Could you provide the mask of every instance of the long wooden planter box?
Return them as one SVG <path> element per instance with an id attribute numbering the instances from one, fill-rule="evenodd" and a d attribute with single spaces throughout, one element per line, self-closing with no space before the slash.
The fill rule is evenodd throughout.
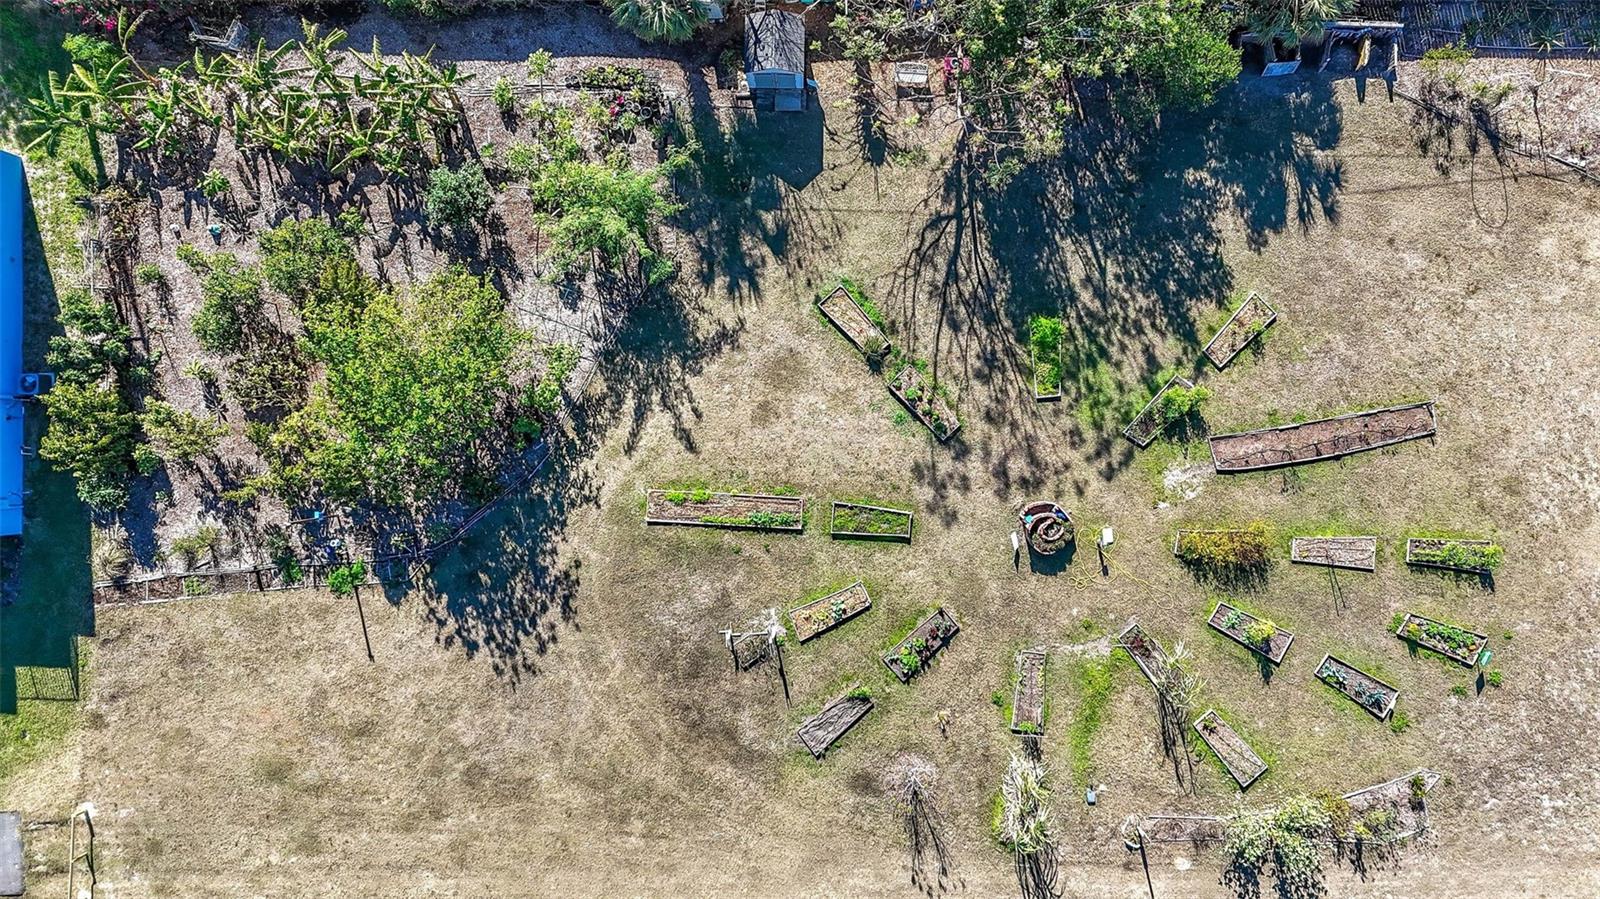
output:
<path id="1" fill-rule="evenodd" d="M 1293 537 L 1291 543 L 1291 562 L 1296 563 L 1371 572 L 1376 568 L 1377 536 L 1323 536 L 1319 537 Z"/>
<path id="2" fill-rule="evenodd" d="M 921 423 L 931 431 L 939 442 L 947 442 L 960 428 L 959 417 L 942 394 L 934 389 L 927 408 L 922 405 L 921 398 L 929 397 L 930 387 L 926 378 L 915 365 L 908 363 L 887 384 L 888 389 Z M 907 397 L 907 391 L 914 387 L 918 392 L 918 400 Z"/>
<path id="3" fill-rule="evenodd" d="M 1429 623 L 1453 627 L 1457 626 L 1414 613 L 1407 613 L 1395 633 L 1400 639 L 1444 656 L 1468 668 L 1476 667 L 1479 656 L 1487 644 L 1488 637 L 1483 634 L 1463 628 L 1457 628 L 1477 640 L 1469 650 L 1462 653 L 1452 649 L 1447 645 L 1429 637 L 1424 633 L 1414 636 L 1409 633 L 1410 626 L 1414 623 L 1425 629 Z"/>
<path id="4" fill-rule="evenodd" d="M 954 637 L 960 629 L 953 617 L 941 607 L 917 624 L 905 638 L 891 648 L 882 658 L 883 663 L 902 683 L 906 683 L 917 673 L 925 669 L 927 665 Z M 921 661 L 915 670 L 909 672 L 903 668 L 899 657 L 904 650 L 918 640 L 923 641 L 924 650 L 919 654 Z"/>
<path id="5" fill-rule="evenodd" d="M 1057 383 L 1053 392 L 1042 389 L 1039 378 L 1039 360 L 1037 351 L 1030 349 L 1032 367 L 1033 371 L 1033 382 L 1034 398 L 1040 402 L 1059 401 L 1063 395 L 1061 380 L 1061 366 L 1058 360 L 1056 364 L 1057 372 Z"/>
<path id="6" fill-rule="evenodd" d="M 1200 738 L 1218 757 L 1229 774 L 1239 785 L 1241 790 L 1247 789 L 1268 770 L 1268 766 L 1252 748 L 1213 710 L 1208 710 L 1193 725 Z"/>
<path id="7" fill-rule="evenodd" d="M 1235 433 L 1210 436 L 1209 443 L 1215 470 L 1220 473 L 1234 473 L 1269 469 L 1327 460 L 1435 435 L 1437 423 L 1432 401 L 1415 404 L 1356 412 L 1320 420 Z"/>
<path id="8" fill-rule="evenodd" d="M 804 529 L 804 497 L 712 492 L 706 500 L 693 499 L 692 491 L 671 491 L 663 489 L 650 489 L 647 498 L 646 523 L 656 525 L 678 525 L 776 531 L 800 532 Z M 784 520 L 791 523 L 758 523 L 747 520 L 753 512 L 790 517 Z M 674 502 L 667 495 L 677 493 L 691 494 L 681 502 Z"/>
<path id="9" fill-rule="evenodd" d="M 1131 623 L 1117 636 L 1117 644 L 1127 652 L 1139 669 L 1151 683 L 1159 689 L 1160 672 L 1164 672 L 1168 660 L 1164 650 L 1156 639 L 1145 632 L 1136 621 Z"/>
<path id="10" fill-rule="evenodd" d="M 838 591 L 790 610 L 788 614 L 795 629 L 797 640 L 803 643 L 845 622 L 869 609 L 871 605 L 870 595 L 860 580 Z"/>
<path id="11" fill-rule="evenodd" d="M 870 698 L 852 697 L 848 693 L 835 699 L 816 714 L 806 719 L 797 730 L 797 736 L 814 758 L 820 759 L 831 746 L 870 712 L 875 706 Z"/>
<path id="12" fill-rule="evenodd" d="M 878 358 L 888 352 L 890 344 L 886 336 L 845 287 L 842 283 L 827 295 L 816 302 L 822 314 L 862 354 L 870 358 Z M 875 342 L 878 348 L 874 353 L 870 348 Z"/>
<path id="13" fill-rule="evenodd" d="M 1218 370 L 1225 368 L 1233 359 L 1275 322 L 1279 314 L 1253 290 L 1244 302 L 1228 319 L 1205 347 L 1203 353 L 1211 360 Z"/>
<path id="14" fill-rule="evenodd" d="M 1329 654 L 1313 669 L 1318 680 L 1343 694 L 1381 721 L 1385 720 L 1392 712 L 1399 695 L 1398 689 Z M 1374 692 L 1382 692 L 1388 700 L 1380 705 L 1372 705 L 1364 696 L 1370 696 Z M 1343 674 L 1343 683 L 1332 683 L 1324 677 L 1324 672 L 1331 670 Z M 1364 686 L 1361 681 L 1369 682 Z"/>
<path id="15" fill-rule="evenodd" d="M 1045 722 L 1044 715 L 1046 666 L 1048 655 L 1045 649 L 1019 651 L 1016 657 L 1017 682 L 1014 690 L 1010 728 L 1014 733 L 1043 734 Z"/>
<path id="16" fill-rule="evenodd" d="M 1485 547 L 1493 545 L 1493 541 L 1472 539 L 1434 538 L 1407 538 L 1405 560 L 1408 565 L 1483 575 L 1492 573 L 1492 569 L 1484 567 L 1458 566 L 1422 558 L 1417 555 L 1417 550 L 1428 544 L 1437 544 L 1443 547 L 1452 544 L 1473 547 Z"/>
<path id="17" fill-rule="evenodd" d="M 1194 386 L 1191 381 L 1175 374 L 1157 392 L 1122 432 L 1124 436 L 1140 448 L 1146 448 L 1161 432 L 1167 423 L 1160 421 L 1158 407 L 1163 395 L 1175 385 L 1192 390 Z"/>
<path id="18" fill-rule="evenodd" d="M 837 537 L 861 539 L 894 540 L 910 542 L 913 535 L 914 515 L 912 511 L 864 504 L 839 501 L 832 501 L 830 517 L 830 536 Z M 904 530 L 891 532 L 865 531 L 850 528 L 839 521 L 841 510 L 849 514 L 850 510 L 864 510 L 870 513 L 884 514 L 892 516 L 903 516 L 905 523 Z"/>
<path id="19" fill-rule="evenodd" d="M 1249 613 L 1220 600 L 1208 620 L 1210 626 L 1230 639 L 1275 664 L 1281 664 L 1294 639 L 1294 634 L 1278 626 L 1266 650 L 1250 642 L 1244 635 L 1249 625 L 1261 619 Z M 1223 624 L 1234 611 L 1242 618 L 1236 632 Z"/>

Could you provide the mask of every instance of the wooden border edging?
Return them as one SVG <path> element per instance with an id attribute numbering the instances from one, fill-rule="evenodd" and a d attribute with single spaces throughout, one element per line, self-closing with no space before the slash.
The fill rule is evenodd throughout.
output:
<path id="1" fill-rule="evenodd" d="M 1448 544 L 1452 543 L 1463 546 L 1482 547 L 1495 545 L 1494 541 L 1485 539 L 1463 539 L 1443 537 L 1408 537 L 1406 543 L 1406 554 L 1405 561 L 1406 565 L 1480 575 L 1493 575 L 1493 569 L 1485 567 L 1476 567 L 1458 566 L 1440 562 L 1416 559 L 1413 555 L 1413 544 L 1422 541 L 1435 541 Z"/>
<path id="2" fill-rule="evenodd" d="M 859 539 L 898 540 L 908 543 L 912 541 L 914 529 L 914 511 L 877 506 L 861 503 L 833 500 L 830 507 L 829 536 Z M 906 516 L 906 529 L 903 534 L 844 531 L 837 530 L 834 523 L 840 506 L 901 515 Z"/>
<path id="3" fill-rule="evenodd" d="M 1165 658 L 1165 651 L 1160 645 L 1158 640 L 1146 633 L 1140 624 L 1135 619 L 1118 634 L 1115 645 L 1128 654 L 1153 687 L 1159 688 L 1156 675 L 1146 667 L 1144 660 L 1127 647 L 1126 639 L 1129 633 L 1137 630 L 1142 637 L 1150 641 L 1154 646 L 1157 654 Z"/>
<path id="4" fill-rule="evenodd" d="M 930 388 L 928 379 L 914 363 L 909 361 L 884 383 L 890 393 L 933 435 L 940 444 L 946 443 L 959 432 L 962 426 L 959 414 L 954 404 L 945 397 L 939 394 L 936 386 Z M 955 423 L 946 434 L 941 435 L 933 424 L 933 419 L 925 416 L 912 400 L 909 400 L 897 386 L 900 378 L 907 370 L 914 370 L 919 380 L 922 388 L 934 390 L 935 413 L 937 410 L 937 404 L 942 403 L 955 417 Z"/>
<path id="5" fill-rule="evenodd" d="M 718 491 L 711 491 L 712 496 L 738 500 L 777 501 L 799 504 L 798 521 L 795 525 L 762 525 L 750 523 L 713 522 L 686 519 L 652 518 L 648 513 L 648 503 L 651 495 L 673 492 L 662 488 L 648 488 L 647 493 L 647 508 L 644 521 L 648 525 L 670 525 L 797 533 L 803 532 L 805 520 L 805 497 L 768 494 L 747 494 Z"/>
<path id="6" fill-rule="evenodd" d="M 1487 635 L 1416 613 L 1406 612 L 1399 626 L 1395 632 L 1395 636 L 1408 644 L 1439 654 L 1470 669 L 1475 668 L 1482 653 L 1487 646 L 1489 639 Z M 1478 639 L 1477 647 L 1470 656 L 1464 656 L 1446 647 L 1442 647 L 1407 636 L 1405 632 L 1408 624 L 1414 620 L 1421 622 L 1432 623 L 1454 628 Z"/>
<path id="7" fill-rule="evenodd" d="M 828 703 L 814 715 L 802 721 L 795 733 L 802 744 L 817 760 L 821 760 L 830 747 L 846 734 L 876 707 L 871 699 L 853 697 L 847 692 Z M 861 703 L 860 710 L 838 725 L 826 742 L 821 745 L 814 745 L 806 739 L 807 727 L 822 718 L 835 708 L 846 703 Z"/>
<path id="8" fill-rule="evenodd" d="M 1010 730 L 1017 734 L 1043 735 L 1045 730 L 1046 680 L 1048 649 L 1028 649 L 1017 652 L 1015 661 L 1018 677 L 1013 692 L 1012 710 Z M 1024 731 L 1018 725 L 1031 722 L 1018 722 L 1018 711 L 1028 669 L 1024 663 L 1024 657 L 1034 657 L 1038 659 L 1037 673 L 1040 698 L 1038 722 L 1034 731 Z"/>
<path id="9" fill-rule="evenodd" d="M 1247 298 L 1233 314 L 1228 318 L 1202 350 L 1202 354 L 1212 361 L 1217 370 L 1222 370 L 1246 348 L 1263 334 L 1276 320 L 1280 313 L 1256 292 L 1252 290 Z M 1224 359 L 1219 361 L 1211 352 L 1213 346 L 1228 330 L 1243 312 L 1253 302 L 1259 302 L 1269 314 L 1265 322 L 1245 341 Z"/>
<path id="10" fill-rule="evenodd" d="M 786 613 L 791 623 L 795 623 L 795 614 L 809 609 L 820 604 L 829 603 L 835 598 L 859 589 L 866 600 L 864 605 L 825 626 L 812 631 L 804 637 L 798 637 L 798 626 L 796 626 L 798 642 L 803 643 L 816 638 L 867 611 L 871 608 L 872 600 L 862 580 L 858 579 L 851 584 L 838 590 L 789 610 Z"/>
<path id="11" fill-rule="evenodd" d="M 864 358 L 881 358 L 889 352 L 891 344 L 881 327 L 866 313 L 849 289 L 841 281 L 833 290 L 816 300 L 816 306 L 822 314 Z M 852 336 L 847 328 L 828 309 L 828 303 L 841 293 L 872 331 L 883 341 L 883 348 L 876 354 L 871 354 Z"/>
<path id="12" fill-rule="evenodd" d="M 1058 360 L 1057 365 L 1057 386 L 1053 393 L 1042 393 L 1039 384 L 1039 373 L 1038 354 L 1036 349 L 1032 348 L 1030 343 L 1030 361 L 1032 368 L 1032 385 L 1035 402 L 1050 402 L 1062 400 L 1063 392 L 1061 381 L 1061 367 Z"/>
<path id="13" fill-rule="evenodd" d="M 961 630 L 959 623 L 945 608 L 941 606 L 916 623 L 908 634 L 880 656 L 880 660 L 902 684 L 908 684 L 915 675 L 925 670 L 929 662 L 951 643 Z M 927 659 L 920 664 L 916 670 L 904 674 L 891 663 L 924 628 L 939 618 L 943 618 L 952 628 L 951 632 L 940 640 Z"/>
<path id="14" fill-rule="evenodd" d="M 1131 432 L 1134 426 L 1159 402 L 1161 398 L 1175 383 L 1181 384 L 1183 388 L 1193 390 L 1194 383 L 1180 375 L 1175 375 L 1170 378 L 1122 431 L 1123 435 L 1141 449 L 1148 447 L 1165 428 L 1165 423 L 1151 432 L 1150 436 L 1141 441 L 1133 436 Z"/>
<path id="15" fill-rule="evenodd" d="M 1377 546 L 1378 538 L 1374 536 L 1305 536 L 1291 538 L 1290 562 L 1294 563 L 1357 571 L 1374 572 L 1376 568 Z M 1363 541 L 1362 546 L 1370 544 L 1372 552 L 1372 564 L 1368 566 L 1340 561 L 1332 558 L 1324 559 L 1309 558 L 1299 554 L 1299 548 L 1302 540 L 1307 541 L 1342 541 L 1349 545 L 1356 545 L 1354 541 Z"/>
<path id="16" fill-rule="evenodd" d="M 1313 669 L 1316 680 L 1339 693 L 1379 720 L 1380 722 L 1386 720 L 1393 711 L 1401 691 L 1392 685 L 1346 661 L 1328 653 Z M 1319 674 L 1329 660 L 1359 674 L 1391 692 L 1390 700 L 1380 714 L 1365 703 L 1358 701 L 1343 689 L 1327 683 Z"/>
<path id="17" fill-rule="evenodd" d="M 1213 470 L 1218 473 L 1238 473 L 1287 467 L 1330 460 L 1437 435 L 1437 418 L 1433 399 L 1421 402 L 1359 411 L 1310 421 L 1210 436 L 1208 442 L 1213 458 Z M 1337 422 L 1414 409 L 1427 408 L 1429 415 L 1429 426 L 1426 431 L 1403 435 L 1349 449 L 1337 450 L 1306 458 L 1249 465 L 1230 465 L 1226 467 L 1219 463 L 1216 453 L 1216 445 L 1220 441 L 1276 432 L 1286 432 L 1330 422 Z"/>
<path id="18" fill-rule="evenodd" d="M 1274 621 L 1275 634 L 1287 635 L 1288 639 L 1283 646 L 1282 651 L 1275 659 L 1270 653 L 1266 652 L 1229 632 L 1227 629 L 1216 623 L 1217 614 L 1226 606 L 1230 612 L 1236 612 L 1255 621 L 1265 620 L 1226 601 L 1218 601 L 1212 612 L 1207 618 L 1207 624 L 1222 635 L 1266 659 L 1276 665 L 1281 665 L 1295 638 L 1293 632 L 1278 626 Z"/>
<path id="19" fill-rule="evenodd" d="M 1267 772 L 1269 766 L 1238 732 L 1219 715 L 1214 708 L 1208 710 L 1193 722 L 1192 726 L 1203 741 L 1219 759 L 1230 776 L 1239 784 L 1241 791 L 1246 789 Z M 1201 725 L 1207 718 L 1214 719 L 1217 729 L 1224 729 L 1236 739 L 1257 763 L 1258 768 L 1249 778 L 1244 778 L 1213 743 Z"/>

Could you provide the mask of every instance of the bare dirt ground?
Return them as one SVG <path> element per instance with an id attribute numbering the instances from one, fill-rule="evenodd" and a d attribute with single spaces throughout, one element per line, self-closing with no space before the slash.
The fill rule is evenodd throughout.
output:
<path id="1" fill-rule="evenodd" d="M 1201 762 L 1197 796 L 1179 790 L 1163 757 L 1150 687 L 1108 640 L 1133 615 L 1155 636 L 1191 647 L 1206 698 L 1272 766 L 1248 794 L 1252 804 L 1316 789 L 1356 790 L 1425 764 L 1447 775 L 1432 799 L 1433 832 L 1397 866 L 1358 878 L 1328 861 L 1328 896 L 1579 897 L 1600 892 L 1600 651 L 1592 636 L 1600 590 L 1600 455 L 1595 446 L 1600 368 L 1600 193 L 1476 163 L 1442 172 L 1414 145 L 1409 107 L 1312 76 L 1273 85 L 1247 81 L 1204 116 L 1169 116 L 1146 149 L 1085 142 L 1055 171 L 980 197 L 948 166 L 951 136 L 930 128 L 925 166 L 877 155 L 823 66 L 823 114 L 732 131 L 751 173 L 749 191 L 701 191 L 689 210 L 700 257 L 682 297 L 640 310 L 602 366 L 547 481 L 485 523 L 413 596 L 363 596 L 375 661 L 367 662 L 355 606 L 307 593 L 101 611 L 90 695 L 70 749 L 5 784 L 0 803 L 48 819 L 86 798 L 98 806 L 102 884 L 110 896 L 1009 895 L 1017 888 L 1010 864 L 988 835 L 988 808 L 1014 740 L 989 694 L 1007 689 L 1016 649 L 1052 646 L 1045 755 L 1054 770 L 1067 896 L 1143 896 L 1143 873 L 1116 836 L 1123 815 L 1156 811 L 1227 812 L 1236 791 L 1215 761 Z M 1181 362 L 1216 392 L 1205 418 L 1216 432 L 1426 395 L 1438 400 L 1439 438 L 1283 473 L 1172 478 L 1205 457 L 1202 446 L 1162 443 L 1138 453 L 1117 433 L 1159 369 Z M 802 536 L 643 527 L 644 489 L 684 478 L 731 490 L 788 486 L 805 495 L 914 503 L 919 529 L 912 545 L 832 542 L 815 523 Z M 1204 625 L 1218 589 L 1198 582 L 1170 556 L 1172 530 L 1265 518 L 1286 534 L 1280 564 L 1231 595 L 1297 634 L 1270 684 L 1243 650 Z M 959 396 L 963 431 L 938 446 L 811 305 L 842 273 L 853 276 L 887 314 L 894 342 L 930 359 Z M 718 631 L 861 576 L 874 608 L 785 657 L 791 709 L 771 665 L 735 675 Z M 899 822 L 880 784 L 883 769 L 907 750 L 935 763 L 951 872 L 914 883 Z M 1386 625 L 1402 609 L 1456 621 L 1492 635 L 1505 685 L 1476 696 L 1459 666 L 1408 656 Z M 1402 537 L 1424 528 L 1493 535 L 1507 550 L 1494 590 L 1403 567 Z M 1084 535 L 1077 556 L 1058 572 L 1013 567 L 1008 536 L 1021 500 L 1052 496 L 1071 508 Z M 1258 289 L 1283 315 L 1259 346 L 1219 374 L 1197 364 L 1231 294 Z M 1060 309 L 1076 342 L 1063 403 L 1033 403 L 1024 348 L 1028 315 Z M 954 611 L 963 631 L 910 686 L 898 685 L 877 658 L 902 627 L 936 604 Z M 1398 686 L 1410 729 L 1395 734 L 1311 676 L 1330 650 Z M 873 687 L 877 708 L 818 764 L 793 739 L 794 726 L 856 679 Z M 1375 575 L 1288 565 L 1286 535 L 1333 530 L 1382 536 Z M 1224 896 L 1214 853 L 1164 849 L 1151 854 L 1157 896 Z M 1090 541 L 1103 524 L 1117 528 L 1108 576 L 1099 575 Z M 1085 783 L 1104 784 L 1098 807 L 1082 805 Z"/>

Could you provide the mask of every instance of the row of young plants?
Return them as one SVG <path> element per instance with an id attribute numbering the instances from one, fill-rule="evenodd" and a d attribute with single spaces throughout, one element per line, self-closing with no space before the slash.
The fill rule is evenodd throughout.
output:
<path id="1" fill-rule="evenodd" d="M 1198 568 L 1224 571 L 1255 570 L 1270 566 L 1280 547 L 1280 541 L 1267 522 L 1256 520 L 1239 527 L 1211 529 L 1179 529 L 1174 538 L 1173 553 L 1180 561 Z M 1504 560 L 1504 549 L 1493 541 L 1451 537 L 1413 537 L 1406 540 L 1405 560 L 1408 565 L 1439 568 L 1484 575 L 1491 574 L 1500 568 Z M 1327 560 L 1298 559 L 1307 564 L 1324 564 L 1336 567 L 1354 567 Z"/>

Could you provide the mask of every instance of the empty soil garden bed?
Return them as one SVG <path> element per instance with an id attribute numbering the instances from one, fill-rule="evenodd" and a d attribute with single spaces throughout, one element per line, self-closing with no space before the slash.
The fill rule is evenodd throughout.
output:
<path id="1" fill-rule="evenodd" d="M 1265 658 L 1274 664 L 1281 664 L 1294 639 L 1294 634 L 1274 625 L 1270 635 L 1266 640 L 1253 639 L 1249 633 L 1252 626 L 1263 620 L 1226 602 L 1219 602 L 1208 620 L 1209 625 L 1229 638 Z"/>
<path id="2" fill-rule="evenodd" d="M 911 541 L 914 515 L 911 511 L 871 505 L 834 501 L 831 508 L 830 525 L 830 536 L 848 538 Z"/>
<path id="3" fill-rule="evenodd" d="M 1277 312 L 1253 291 L 1242 305 L 1233 313 L 1202 351 L 1219 370 L 1224 368 L 1247 346 L 1276 320 Z"/>
<path id="4" fill-rule="evenodd" d="M 1209 437 L 1209 443 L 1216 471 L 1222 473 L 1245 472 L 1327 460 L 1430 436 L 1437 432 L 1433 403 L 1429 402 L 1352 413 L 1315 421 Z"/>
<path id="5" fill-rule="evenodd" d="M 840 590 L 795 608 L 788 613 L 795 630 L 797 640 L 803 643 L 837 626 L 871 607 L 871 599 L 862 582 L 858 581 Z"/>
<path id="6" fill-rule="evenodd" d="M 917 624 L 907 636 L 893 647 L 882 657 L 882 661 L 902 683 L 908 682 L 915 674 L 924 669 L 937 653 L 948 644 L 959 631 L 959 627 L 953 617 L 944 609 L 940 608 Z"/>
<path id="7" fill-rule="evenodd" d="M 1334 537 L 1294 537 L 1291 542 L 1291 562 L 1296 563 L 1371 572 L 1376 568 L 1377 540 L 1376 536 L 1338 536 Z"/>
<path id="8" fill-rule="evenodd" d="M 1172 376 L 1140 411 L 1123 431 L 1124 436 L 1140 448 L 1146 448 L 1168 424 L 1161 412 L 1161 401 L 1163 396 L 1175 386 L 1193 390 L 1193 382 L 1179 376 Z"/>
<path id="9" fill-rule="evenodd" d="M 1010 727 L 1013 732 L 1021 734 L 1043 734 L 1045 718 L 1045 684 L 1047 652 L 1041 649 L 1019 651 L 1015 660 L 1017 680 L 1014 691 Z"/>
<path id="10" fill-rule="evenodd" d="M 1432 538 L 1408 538 L 1406 546 L 1406 563 L 1410 565 L 1482 575 L 1490 574 L 1499 564 L 1501 550 L 1492 541 L 1472 539 Z"/>
<path id="11" fill-rule="evenodd" d="M 1386 719 L 1392 712 L 1399 695 L 1398 689 L 1329 654 L 1325 656 L 1315 670 L 1318 679 L 1346 696 L 1381 721 Z"/>
<path id="12" fill-rule="evenodd" d="M 816 759 L 821 759 L 830 747 L 874 708 L 871 698 L 853 691 L 835 699 L 816 714 L 804 720 L 796 732 L 802 743 Z"/>
<path id="13" fill-rule="evenodd" d="M 1487 645 L 1487 636 L 1414 613 L 1406 613 L 1395 630 L 1397 637 L 1409 643 L 1435 652 L 1469 668 L 1475 667 L 1480 654 Z"/>
<path id="14" fill-rule="evenodd" d="M 929 429 L 940 442 L 946 441 L 959 430 L 960 425 L 957 413 L 942 392 L 932 388 L 926 377 L 916 365 L 907 364 L 887 383 L 888 389 L 911 413 Z"/>
<path id="15" fill-rule="evenodd" d="M 880 328 L 844 286 L 840 285 L 818 301 L 817 305 L 824 317 L 839 330 L 858 351 L 870 358 L 878 358 L 888 351 L 890 344 Z"/>
<path id="16" fill-rule="evenodd" d="M 1168 663 L 1168 657 L 1157 640 L 1146 633 L 1138 623 L 1134 621 L 1117 637 L 1117 643 L 1126 651 L 1153 686 L 1158 685 Z"/>
<path id="17" fill-rule="evenodd" d="M 1241 790 L 1246 789 L 1268 770 L 1268 766 L 1252 748 L 1213 710 L 1209 710 L 1194 722 L 1194 727 L 1203 742 L 1216 754 L 1229 774 L 1239 785 Z"/>
<path id="18" fill-rule="evenodd" d="M 1393 839 L 1405 839 L 1422 832 L 1427 822 L 1426 796 L 1440 782 L 1441 774 L 1425 768 L 1420 768 L 1386 782 L 1344 794 L 1342 797 L 1351 809 L 1352 827 L 1373 812 L 1388 812 L 1394 816 Z M 1355 842 L 1354 832 L 1341 836 L 1344 842 Z"/>
<path id="19" fill-rule="evenodd" d="M 804 499 L 800 497 L 687 490 L 650 489 L 647 499 L 646 524 L 700 526 L 800 532 L 804 524 Z"/>

